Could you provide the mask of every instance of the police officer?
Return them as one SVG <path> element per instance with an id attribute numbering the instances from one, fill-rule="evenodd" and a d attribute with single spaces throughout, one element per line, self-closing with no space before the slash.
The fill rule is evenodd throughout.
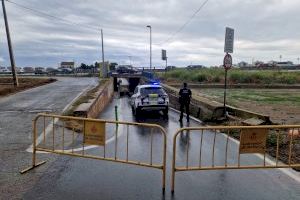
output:
<path id="1" fill-rule="evenodd" d="M 185 107 L 187 116 L 187 122 L 189 122 L 189 106 L 192 95 L 192 94 L 191 90 L 187 88 L 187 83 L 183 83 L 183 88 L 180 89 L 179 94 L 180 111 L 181 112 L 179 121 L 182 122 L 183 116 L 184 107 Z"/>

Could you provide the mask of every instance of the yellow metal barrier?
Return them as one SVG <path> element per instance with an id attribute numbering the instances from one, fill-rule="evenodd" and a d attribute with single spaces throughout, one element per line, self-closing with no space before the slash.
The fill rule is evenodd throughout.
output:
<path id="1" fill-rule="evenodd" d="M 174 192 L 175 184 L 175 172 L 185 171 L 204 170 L 239 169 L 260 169 L 283 168 L 295 168 L 300 166 L 299 156 L 300 152 L 293 151 L 293 146 L 300 143 L 300 125 L 274 125 L 270 126 L 220 126 L 198 127 L 186 127 L 178 130 L 173 138 L 173 147 L 171 191 Z M 181 148 L 177 149 L 177 143 L 180 143 Z M 190 152 L 198 156 L 191 157 Z M 272 154 L 273 158 L 265 154 Z M 180 134 L 180 142 L 178 137 Z M 181 156 L 175 156 L 179 154 Z"/>
<path id="2" fill-rule="evenodd" d="M 37 151 L 80 157 L 88 158 L 135 165 L 158 169 L 162 170 L 162 186 L 163 192 L 165 191 L 166 161 L 166 131 L 160 126 L 155 124 L 137 123 L 105 120 L 74 117 L 45 114 L 38 114 L 33 121 L 33 145 L 32 149 L 33 153 L 32 162 L 32 166 L 21 171 L 22 174 L 32 169 L 45 163 L 45 161 L 37 163 L 36 160 Z M 140 128 L 139 132 L 143 132 L 145 137 L 148 137 L 149 142 L 142 144 L 135 143 L 135 148 L 139 145 L 142 146 L 144 153 L 147 145 L 149 146 L 149 157 L 148 161 L 139 161 L 146 158 L 139 158 L 139 160 L 129 159 L 130 155 L 130 137 L 134 137 L 130 133 L 130 128 Z M 158 151 L 162 155 L 154 159 L 153 152 L 154 150 Z M 157 142 L 155 149 L 153 148 L 154 142 L 154 137 L 158 137 L 162 139 Z M 106 137 L 106 133 L 112 135 L 107 141 Z M 114 145 L 107 145 L 108 141 L 114 142 Z M 38 136 L 38 131 L 40 128 L 42 133 Z M 123 139 L 123 143 L 119 142 L 121 137 Z M 98 147 L 97 151 L 90 149 Z M 123 144 L 123 148 L 120 147 L 119 143 Z M 124 151 L 117 150 L 118 148 L 126 150 Z M 132 148 L 131 151 L 136 150 Z"/>

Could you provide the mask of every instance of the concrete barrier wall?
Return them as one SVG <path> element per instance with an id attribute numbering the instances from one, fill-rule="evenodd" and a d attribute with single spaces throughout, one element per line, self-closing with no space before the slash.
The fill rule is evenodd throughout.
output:
<path id="1" fill-rule="evenodd" d="M 202 120 L 218 120 L 223 118 L 224 105 L 220 103 L 215 101 L 214 101 L 198 96 L 195 94 L 193 94 L 190 106 L 190 111 L 191 115 L 198 118 Z M 226 105 L 227 109 L 227 110 L 230 114 L 240 118 L 243 119 L 255 118 L 263 120 L 266 124 L 272 124 L 272 123 L 269 116 L 245 110 L 231 106 Z M 161 84 L 164 88 L 167 93 L 168 93 L 170 100 L 170 105 L 175 108 L 179 110 L 180 106 L 178 99 L 178 97 L 179 89 L 176 88 L 165 84 Z"/>
<path id="2" fill-rule="evenodd" d="M 218 119 L 222 117 L 223 113 L 223 105 L 217 102 L 208 100 L 208 99 L 200 97 L 195 94 L 193 94 L 191 101 L 190 107 L 190 111 L 191 115 L 198 118 L 202 120 L 207 120 Z M 164 88 L 167 93 L 168 93 L 170 100 L 170 105 L 174 108 L 179 110 L 180 106 L 178 97 L 179 89 L 176 88 L 165 84 L 161 84 Z"/>
<path id="3" fill-rule="evenodd" d="M 91 100 L 87 103 L 84 103 L 78 106 L 74 112 L 74 116 L 85 117 L 92 118 L 96 118 L 100 113 L 110 102 L 113 96 L 114 92 L 113 83 L 113 79 L 108 79 L 103 83 L 105 84 L 101 85 L 97 92 L 95 94 L 95 98 Z"/>
<path id="4" fill-rule="evenodd" d="M 113 81 L 114 80 L 110 79 L 102 86 L 104 87 L 100 87 L 99 92 L 97 96 L 92 103 L 87 112 L 87 117 L 90 118 L 96 118 L 99 114 L 110 102 L 113 96 L 114 91 L 113 88 Z"/>

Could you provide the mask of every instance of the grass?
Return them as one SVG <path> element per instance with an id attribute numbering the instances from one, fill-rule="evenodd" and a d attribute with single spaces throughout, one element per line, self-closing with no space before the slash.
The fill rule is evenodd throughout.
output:
<path id="1" fill-rule="evenodd" d="M 300 72 L 298 71 L 291 72 L 285 71 L 263 70 L 264 71 L 256 70 L 245 70 L 233 69 L 228 71 L 228 82 L 236 84 L 300 84 Z M 224 69 L 220 68 L 205 68 L 203 69 L 197 69 L 193 70 L 183 69 L 177 69 L 169 71 L 165 73 L 157 73 L 157 76 L 162 79 L 169 81 L 176 80 L 192 82 L 197 83 L 224 83 Z"/>
<path id="2" fill-rule="evenodd" d="M 293 90 L 283 89 L 279 90 L 273 89 L 231 89 L 227 90 L 227 100 L 229 104 L 236 105 L 238 102 L 243 101 L 252 101 L 260 103 L 264 103 L 278 105 L 278 104 L 283 105 L 289 105 L 300 106 L 300 90 Z M 200 92 L 210 96 L 215 100 L 222 102 L 224 93 L 224 89 L 199 89 Z"/>

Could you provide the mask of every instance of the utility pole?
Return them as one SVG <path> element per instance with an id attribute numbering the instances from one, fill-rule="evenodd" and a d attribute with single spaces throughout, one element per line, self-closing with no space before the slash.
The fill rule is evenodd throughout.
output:
<path id="1" fill-rule="evenodd" d="M 13 50 L 11 42 L 9 27 L 9 25 L 8 23 L 6 11 L 5 4 L 4 0 L 2 0 L 2 5 L 4 18 L 6 31 L 8 45 L 10 58 L 11 65 L 13 78 L 14 86 L 17 87 L 18 87 L 19 83 L 18 82 L 17 74 L 16 73 L 15 62 L 14 57 Z"/>
<path id="2" fill-rule="evenodd" d="M 147 25 L 146 27 L 150 29 L 150 72 L 152 68 L 152 29 L 151 25 Z"/>
<path id="3" fill-rule="evenodd" d="M 129 57 L 130 65 L 132 65 L 132 64 L 131 60 L 132 56 L 127 56 Z"/>
<path id="4" fill-rule="evenodd" d="M 102 48 L 102 67 L 103 71 L 102 69 L 103 73 L 103 77 L 105 77 L 106 79 L 107 75 L 107 70 L 105 68 L 104 53 L 104 46 L 103 35 L 103 31 L 101 28 L 101 34 Z"/>

